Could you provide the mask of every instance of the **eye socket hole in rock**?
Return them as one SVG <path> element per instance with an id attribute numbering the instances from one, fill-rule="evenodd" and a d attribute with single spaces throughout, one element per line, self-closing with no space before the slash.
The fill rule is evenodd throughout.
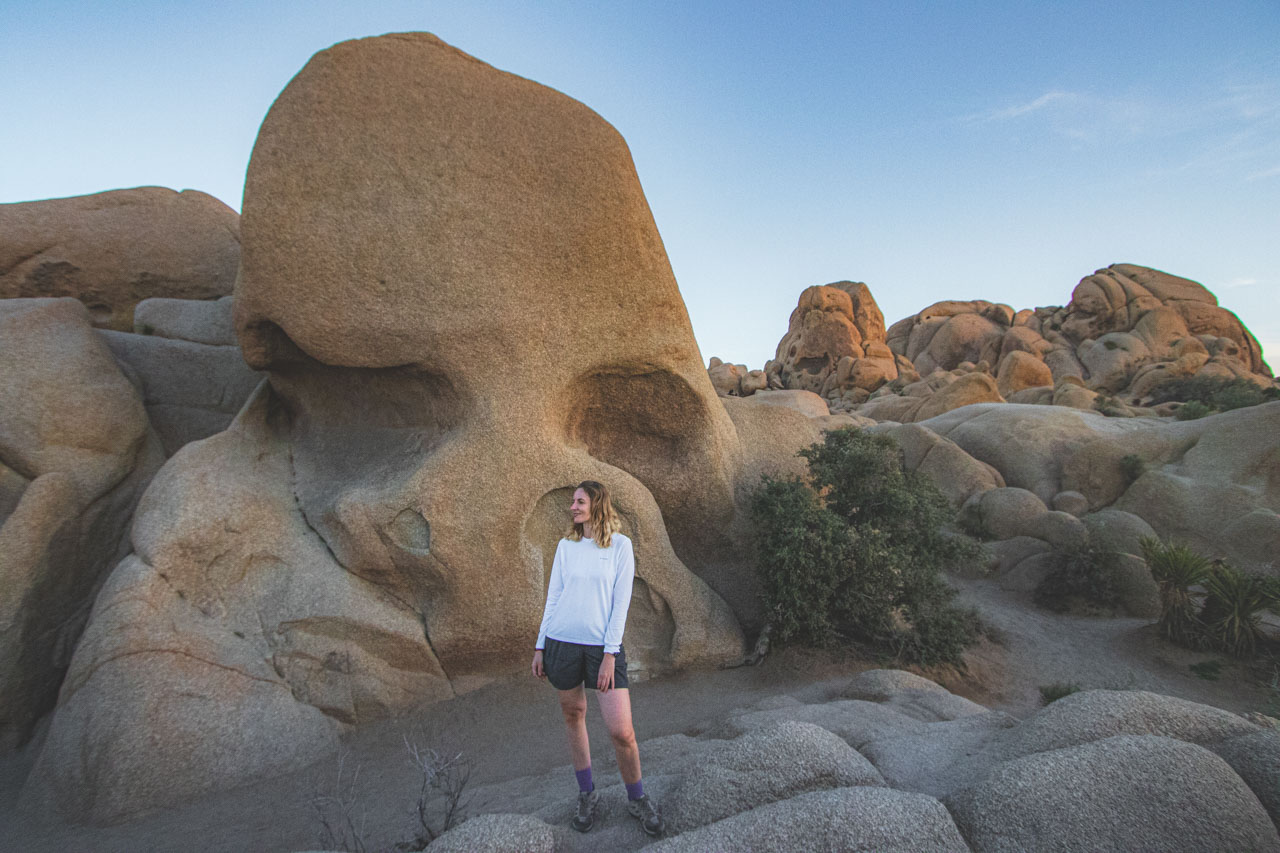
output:
<path id="1" fill-rule="evenodd" d="M 704 403 L 684 379 L 669 370 L 619 367 L 603 369 L 580 378 L 568 389 L 560 410 L 566 412 L 565 433 L 568 443 L 584 447 L 591 456 L 632 475 L 651 492 L 660 510 L 671 542 L 679 558 L 691 568 L 705 564 L 722 545 L 718 533 L 727 527 L 728 519 L 719 517 L 724 509 L 705 501 L 721 478 L 714 449 L 709 447 L 714 425 Z"/>

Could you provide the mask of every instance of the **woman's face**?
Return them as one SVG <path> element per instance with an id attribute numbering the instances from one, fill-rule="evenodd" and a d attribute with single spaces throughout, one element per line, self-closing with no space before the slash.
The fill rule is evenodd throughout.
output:
<path id="1" fill-rule="evenodd" d="M 572 521 L 576 524 L 585 524 L 589 522 L 590 516 L 590 498 L 584 490 L 580 488 L 574 491 L 570 510 Z"/>

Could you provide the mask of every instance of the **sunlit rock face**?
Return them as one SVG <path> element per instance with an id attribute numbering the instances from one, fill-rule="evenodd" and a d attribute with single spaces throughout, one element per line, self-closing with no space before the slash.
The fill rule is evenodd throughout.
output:
<path id="1" fill-rule="evenodd" d="M 97 821 L 110 820 L 315 760 L 343 730 L 526 667 L 572 486 L 583 478 L 607 482 L 636 549 L 637 576 L 625 641 L 634 676 L 735 659 L 743 653 L 742 624 L 756 624 L 743 503 L 761 474 L 798 470 L 794 450 L 818 438 L 818 421 L 783 406 L 722 405 L 708 379 L 662 245 L 622 137 L 588 107 L 536 83 L 496 70 L 424 33 L 345 42 L 316 55 L 283 92 L 264 121 L 249 167 L 242 222 L 243 254 L 233 312 L 245 360 L 268 377 L 227 431 L 183 447 L 156 477 L 134 520 L 133 548 L 100 597 L 63 689 L 45 748 L 26 788 L 25 800 Z"/>
<path id="2" fill-rule="evenodd" d="M 239 259 L 238 214 L 219 200 L 196 190 L 176 191 L 160 187 L 141 187 L 66 198 L 0 205 L 0 298 L 75 297 L 86 305 L 95 326 L 120 330 L 133 329 L 133 309 L 138 302 L 149 297 L 211 299 L 231 293 Z"/>
<path id="3" fill-rule="evenodd" d="M 1067 306 L 1017 310 L 984 300 L 940 301 L 885 328 L 867 285 L 847 282 L 804 289 L 774 358 L 764 365 L 769 387 L 811 391 L 822 396 L 833 412 L 850 412 L 879 421 L 913 422 L 938 414 L 938 407 L 1002 401 L 1091 409 L 1098 405 L 1112 415 L 1146 414 L 1161 383 L 1190 376 L 1224 380 L 1243 379 L 1265 388 L 1276 386 L 1256 339 L 1234 314 L 1218 306 L 1215 295 L 1199 283 L 1135 264 L 1115 264 L 1080 280 Z M 712 378 L 721 394 L 747 396 L 759 389 L 745 383 L 746 365 L 712 365 Z M 958 380 L 967 384 L 964 392 L 924 402 Z"/>

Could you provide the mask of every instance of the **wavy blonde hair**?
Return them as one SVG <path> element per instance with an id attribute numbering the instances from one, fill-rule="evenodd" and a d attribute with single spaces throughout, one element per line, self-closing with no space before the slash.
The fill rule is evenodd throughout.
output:
<path id="1" fill-rule="evenodd" d="M 611 544 L 613 535 L 621 530 L 621 522 L 612 505 L 610 495 L 607 487 L 596 481 L 587 480 L 580 483 L 574 488 L 584 490 L 590 501 L 589 517 L 591 526 L 595 534 L 594 539 L 599 548 L 608 548 Z M 565 537 L 573 541 L 581 541 L 585 532 L 582 524 L 572 522 Z"/>

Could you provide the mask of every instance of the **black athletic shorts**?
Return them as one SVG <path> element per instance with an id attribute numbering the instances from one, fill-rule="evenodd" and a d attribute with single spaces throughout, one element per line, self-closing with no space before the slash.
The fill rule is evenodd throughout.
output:
<path id="1" fill-rule="evenodd" d="M 544 640 L 543 659 L 544 671 L 551 684 L 559 690 L 570 690 L 583 683 L 589 689 L 596 689 L 600 665 L 603 661 L 604 647 L 600 645 L 593 646 L 564 642 L 548 637 Z M 626 668 L 625 650 L 621 648 L 615 657 L 614 689 L 628 688 Z"/>

